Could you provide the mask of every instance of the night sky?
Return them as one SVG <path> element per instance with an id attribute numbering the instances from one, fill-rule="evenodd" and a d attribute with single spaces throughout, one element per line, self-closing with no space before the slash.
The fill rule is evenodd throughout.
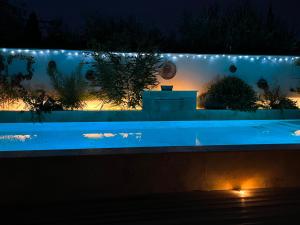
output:
<path id="1" fill-rule="evenodd" d="M 111 16 L 117 18 L 131 15 L 136 17 L 139 20 L 145 23 L 153 24 L 165 30 L 171 30 L 175 28 L 183 11 L 192 12 L 196 12 L 200 9 L 210 4 L 213 0 L 174 0 L 170 1 L 162 0 L 110 0 L 103 1 L 99 0 L 27 0 L 26 2 L 28 11 L 36 11 L 38 15 L 44 19 L 61 18 L 70 26 L 77 29 L 82 23 L 82 18 L 91 13 L 96 13 L 105 16 Z M 300 7 L 300 0 L 249 0 L 254 6 L 259 8 L 264 13 L 271 1 L 275 14 L 279 16 L 292 25 L 299 31 L 300 23 L 299 15 Z M 226 7 L 230 7 L 230 3 L 237 0 L 216 0 L 215 2 Z"/>

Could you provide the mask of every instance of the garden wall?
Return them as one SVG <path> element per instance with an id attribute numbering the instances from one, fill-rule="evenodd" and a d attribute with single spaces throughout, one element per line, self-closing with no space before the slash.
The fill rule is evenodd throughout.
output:
<path id="1" fill-rule="evenodd" d="M 235 75 L 241 78 L 256 89 L 256 83 L 260 78 L 264 78 L 269 82 L 270 86 L 275 86 L 280 85 L 283 92 L 290 97 L 299 98 L 296 94 L 290 91 L 291 88 L 297 88 L 300 84 L 300 66 L 296 66 L 296 61 L 300 58 L 296 56 L 272 56 L 224 55 L 212 55 L 190 54 L 167 54 L 165 53 L 161 55 L 163 61 L 171 61 L 175 63 L 177 68 L 177 75 L 173 79 L 168 81 L 160 79 L 161 85 L 173 85 L 175 90 L 194 90 L 200 93 L 204 92 L 208 83 L 219 76 L 234 74 L 229 71 L 229 67 L 234 64 L 237 69 Z M 35 72 L 32 81 L 25 81 L 25 85 L 31 86 L 36 88 L 51 89 L 50 80 L 47 74 L 47 65 L 50 60 L 54 60 L 57 64 L 59 70 L 65 74 L 69 74 L 74 71 L 80 62 L 93 60 L 89 54 L 92 52 L 55 50 L 39 50 L 5 49 L 0 49 L 0 54 L 4 55 L 15 54 L 25 54 L 33 56 L 35 60 L 34 68 Z M 17 60 L 9 67 L 12 72 L 24 71 L 26 67 L 25 62 L 21 62 Z M 99 103 L 93 103 L 85 107 L 86 110 L 99 110 Z M 12 110 L 16 110 L 17 106 L 13 106 Z M 126 53 L 126 55 L 135 55 L 132 53 Z M 86 65 L 84 71 L 90 68 Z"/>

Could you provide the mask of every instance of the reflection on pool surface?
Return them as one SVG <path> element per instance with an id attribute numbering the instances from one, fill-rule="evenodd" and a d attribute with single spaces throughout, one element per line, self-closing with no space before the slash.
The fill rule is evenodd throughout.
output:
<path id="1" fill-rule="evenodd" d="M 294 133 L 295 136 L 300 136 L 300 130 L 296 130 Z"/>
<path id="2" fill-rule="evenodd" d="M 0 135 L 0 142 L 1 144 L 1 140 L 12 141 L 19 141 L 24 142 L 29 139 L 32 139 L 32 137 L 36 137 L 38 135 Z"/>
<path id="3" fill-rule="evenodd" d="M 125 139 L 125 138 L 129 138 L 131 136 L 135 136 L 137 139 L 141 137 L 142 133 L 90 133 L 86 134 L 83 134 L 84 137 L 88 139 L 98 139 L 107 138 L 111 138 L 115 137 L 119 135 L 121 137 Z"/>
<path id="4" fill-rule="evenodd" d="M 225 145 L 242 145 L 265 144 L 300 144 L 300 121 L 298 120 L 240 121 L 185 121 L 153 122 L 115 122 L 73 123 L 36 123 L 0 124 L 0 151 L 27 150 L 42 150 L 77 149 L 116 148 L 145 147 L 180 146 L 202 146 Z"/>

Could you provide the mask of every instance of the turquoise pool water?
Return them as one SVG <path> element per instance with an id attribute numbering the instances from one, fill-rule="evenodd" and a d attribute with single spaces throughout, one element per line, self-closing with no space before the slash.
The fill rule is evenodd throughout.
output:
<path id="1" fill-rule="evenodd" d="M 231 145 L 275 144 L 300 144 L 300 120 L 267 120 L 261 121 L 253 120 L 249 121 L 245 120 L 241 121 L 233 120 L 235 121 L 192 121 L 148 122 L 98 122 L 88 123 L 84 122 L 80 123 L 13 123 L 15 124 L 6 123 L 0 124 L 0 151 L 20 151 L 43 150 L 93 149 L 144 147 L 188 146 L 208 146 Z"/>

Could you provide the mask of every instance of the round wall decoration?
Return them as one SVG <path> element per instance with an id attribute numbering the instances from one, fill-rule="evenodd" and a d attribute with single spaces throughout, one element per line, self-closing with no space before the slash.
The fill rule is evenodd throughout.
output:
<path id="1" fill-rule="evenodd" d="M 233 64 L 231 66 L 230 64 L 229 70 L 231 73 L 235 73 L 237 71 L 237 67 Z"/>
<path id="2" fill-rule="evenodd" d="M 175 77 L 177 71 L 177 67 L 176 66 L 173 62 L 169 61 L 165 61 L 167 62 L 163 62 L 159 67 L 159 74 L 163 79 L 168 80 L 169 80 Z"/>
<path id="3" fill-rule="evenodd" d="M 86 75 L 85 73 L 85 78 L 89 81 L 95 81 L 96 79 L 95 72 L 92 70 L 87 70 Z"/>

